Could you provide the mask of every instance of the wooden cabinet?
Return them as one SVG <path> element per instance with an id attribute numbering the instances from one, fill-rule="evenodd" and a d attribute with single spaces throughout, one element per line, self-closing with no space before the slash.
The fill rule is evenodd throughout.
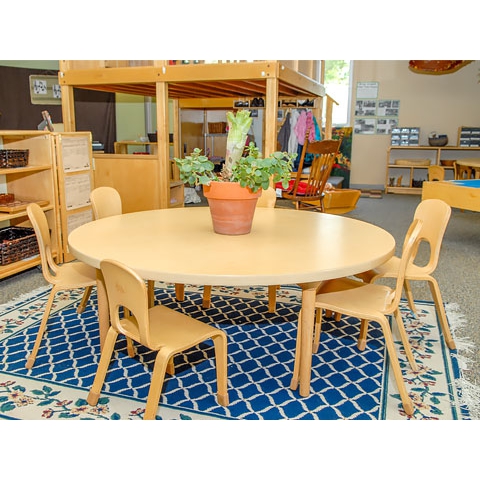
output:
<path id="1" fill-rule="evenodd" d="M 442 147 L 420 146 L 390 146 L 387 151 L 387 165 L 386 172 L 385 193 L 392 193 L 421 194 L 422 190 L 422 182 L 428 179 L 428 165 L 441 165 L 441 160 L 455 160 L 480 157 L 480 147 L 462 147 L 448 146 Z M 445 180 L 454 179 L 454 166 L 445 166 Z"/>
<path id="2" fill-rule="evenodd" d="M 0 148 L 4 149 L 29 150 L 28 164 L 24 167 L 0 169 L 0 192 L 14 194 L 16 201 L 25 202 L 24 206 L 20 205 L 8 211 L 0 211 L 0 223 L 1 227 L 16 226 L 31 227 L 26 211 L 26 205 L 31 202 L 39 202 L 46 215 L 51 234 L 55 258 L 62 259 L 57 202 L 57 184 L 55 164 L 55 147 L 52 135 L 48 132 L 34 131 L 0 131 Z M 40 257 L 36 256 L 6 265 L 0 266 L 0 279 L 28 269 L 40 264 Z"/>
<path id="3" fill-rule="evenodd" d="M 94 183 L 95 187 L 107 186 L 115 188 L 121 196 L 123 213 L 127 213 L 161 208 L 160 165 L 161 161 L 157 155 L 111 154 L 94 154 Z M 173 180 L 172 165 L 170 161 L 168 198 L 169 200 L 169 208 L 184 206 L 183 195 L 183 182 Z"/>

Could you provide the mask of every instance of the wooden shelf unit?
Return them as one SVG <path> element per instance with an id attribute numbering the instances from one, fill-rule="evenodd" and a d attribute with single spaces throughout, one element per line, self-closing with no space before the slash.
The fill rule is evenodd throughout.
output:
<path id="1" fill-rule="evenodd" d="M 263 148 L 265 156 L 277 149 L 277 118 L 279 98 L 308 98 L 315 101 L 317 118 L 321 118 L 322 102 L 316 100 L 325 96 L 325 88 L 320 82 L 320 61 L 295 61 L 267 60 L 204 64 L 170 65 L 168 60 L 157 60 L 143 61 L 140 67 L 136 61 L 93 61 L 61 60 L 59 78 L 62 94 L 62 111 L 65 131 L 75 131 L 75 117 L 73 97 L 73 89 L 78 88 L 155 97 L 157 109 L 158 190 L 154 193 L 156 208 L 170 208 L 170 182 L 179 179 L 171 175 L 169 136 L 169 102 L 173 102 L 173 134 L 175 139 L 173 156 L 179 157 L 183 154 L 179 141 L 179 108 L 188 108 L 192 102 L 205 108 L 221 108 L 234 99 L 264 97 L 265 129 Z M 325 138 L 331 136 L 331 115 L 326 119 Z M 327 96 L 327 112 L 331 110 L 334 101 Z M 100 175 L 95 174 L 95 179 L 102 182 Z"/>
<path id="2" fill-rule="evenodd" d="M 413 186 L 413 181 L 428 180 L 428 165 L 395 165 L 395 160 L 402 159 L 420 160 L 421 159 L 430 160 L 430 165 L 441 165 L 440 160 L 451 160 L 469 158 L 480 157 L 480 147 L 470 147 L 448 146 L 441 147 L 425 146 L 390 146 L 387 151 L 387 161 L 385 191 L 387 193 L 416 194 L 422 194 L 422 186 Z M 446 180 L 454 179 L 454 167 L 445 166 Z M 401 185 L 396 184 L 401 175 L 402 179 Z M 390 183 L 391 178 L 395 179 L 392 186 Z"/>
<path id="3" fill-rule="evenodd" d="M 52 136 L 49 132 L 33 131 L 0 131 L 0 149 L 14 149 L 29 150 L 29 156 L 28 165 L 24 167 L 0 169 L 0 176 L 4 181 L 6 192 L 1 192 L 15 194 L 15 200 L 28 202 L 45 201 L 49 203 L 41 207 L 46 214 L 51 234 L 55 258 L 61 259 L 61 247 L 57 200 L 58 196 L 55 162 L 55 148 Z M 31 268 L 40 264 L 40 256 L 36 256 L 6 265 L 0 266 L 0 278 L 4 278 Z M 5 227 L 12 226 L 31 227 L 27 214 L 26 209 L 10 213 L 0 213 L 0 226 Z"/>

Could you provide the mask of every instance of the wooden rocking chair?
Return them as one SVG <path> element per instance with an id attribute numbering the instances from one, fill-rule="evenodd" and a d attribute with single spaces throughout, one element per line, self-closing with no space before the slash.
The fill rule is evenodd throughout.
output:
<path id="1" fill-rule="evenodd" d="M 292 189 L 288 191 L 282 192 L 282 198 L 288 199 L 294 202 L 296 209 L 311 210 L 323 212 L 324 208 L 323 201 L 325 188 L 341 143 L 341 139 L 337 140 L 324 140 L 316 142 L 308 142 L 308 134 L 307 134 Z M 311 166 L 308 173 L 303 173 L 305 158 L 307 154 L 311 154 L 313 157 Z"/>

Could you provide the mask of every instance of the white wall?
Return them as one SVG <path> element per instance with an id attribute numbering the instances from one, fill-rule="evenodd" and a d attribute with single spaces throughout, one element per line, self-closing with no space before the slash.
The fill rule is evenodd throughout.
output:
<path id="1" fill-rule="evenodd" d="M 458 127 L 463 126 L 480 126 L 480 88 L 479 77 L 480 61 L 475 61 L 467 65 L 455 73 L 443 75 L 418 74 L 410 71 L 408 67 L 408 61 L 386 61 L 354 61 L 353 78 L 352 112 L 354 112 L 356 83 L 361 82 L 374 81 L 379 82 L 378 99 L 400 100 L 399 126 L 412 127 L 420 127 L 420 145 L 428 145 L 428 134 L 434 130 L 439 134 L 448 134 L 449 145 L 457 145 Z M 352 146 L 351 186 L 361 188 L 384 188 L 386 175 L 386 161 L 387 149 L 390 143 L 390 135 L 366 135 L 354 134 Z"/>

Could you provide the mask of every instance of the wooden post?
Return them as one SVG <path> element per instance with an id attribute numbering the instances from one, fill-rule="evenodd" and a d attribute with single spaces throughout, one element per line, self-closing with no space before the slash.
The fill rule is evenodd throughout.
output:
<path id="1" fill-rule="evenodd" d="M 159 196 L 159 209 L 169 208 L 170 202 L 170 163 L 169 140 L 169 122 L 168 99 L 168 83 L 160 81 L 156 83 L 157 117 L 157 131 L 158 153 Z"/>
<path id="2" fill-rule="evenodd" d="M 277 77 L 270 77 L 266 79 L 265 119 L 264 120 L 265 124 L 264 155 L 265 157 L 277 150 L 277 132 L 278 98 L 278 93 L 279 89 Z"/>

